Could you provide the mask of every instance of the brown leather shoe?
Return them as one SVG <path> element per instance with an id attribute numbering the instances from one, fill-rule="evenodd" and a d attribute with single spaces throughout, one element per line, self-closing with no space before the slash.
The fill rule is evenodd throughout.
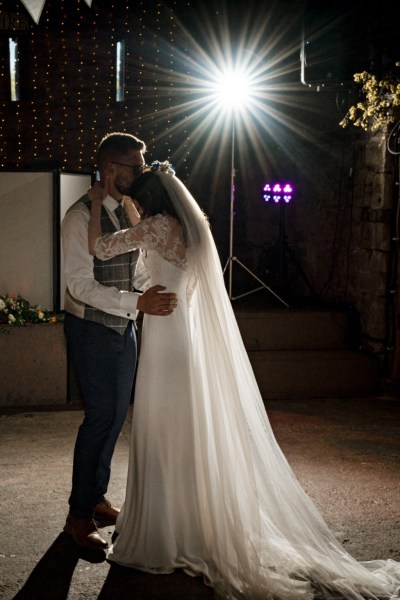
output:
<path id="1" fill-rule="evenodd" d="M 121 510 L 111 505 L 111 503 L 107 500 L 103 500 L 105 501 L 99 503 L 95 505 L 93 509 L 95 514 L 95 518 L 102 522 L 106 522 L 109 524 L 115 524 L 118 515 Z"/>
<path id="2" fill-rule="evenodd" d="M 67 517 L 66 523 L 64 527 L 64 531 L 72 536 L 76 544 L 89 548 L 97 549 L 108 548 L 108 542 L 102 538 L 98 530 L 96 522 L 92 519 L 79 519 L 69 514 Z"/>

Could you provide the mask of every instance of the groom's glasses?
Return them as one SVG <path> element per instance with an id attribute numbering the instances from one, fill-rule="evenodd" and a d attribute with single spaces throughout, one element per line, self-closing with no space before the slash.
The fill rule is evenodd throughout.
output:
<path id="1" fill-rule="evenodd" d="M 132 171 L 135 176 L 140 175 L 142 174 L 147 165 L 132 165 L 115 161 L 110 161 L 113 163 L 111 164 L 116 164 L 122 166 L 129 167 Z"/>

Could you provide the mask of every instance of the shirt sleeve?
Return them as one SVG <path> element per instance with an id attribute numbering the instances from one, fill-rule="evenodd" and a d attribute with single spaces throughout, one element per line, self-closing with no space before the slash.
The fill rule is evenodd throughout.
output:
<path id="1" fill-rule="evenodd" d="M 93 270 L 93 259 L 88 250 L 88 230 L 89 212 L 84 205 L 68 211 L 63 220 L 61 231 L 64 259 L 64 274 L 69 293 L 76 300 L 113 315 L 132 319 L 136 319 L 138 293 L 119 290 L 115 287 L 105 286 L 95 280 Z"/>

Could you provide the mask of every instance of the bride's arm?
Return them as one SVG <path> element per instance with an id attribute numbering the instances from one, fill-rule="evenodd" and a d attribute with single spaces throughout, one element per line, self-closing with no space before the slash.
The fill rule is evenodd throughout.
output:
<path id="1" fill-rule="evenodd" d="M 107 260 L 117 255 L 131 251 L 138 248 L 145 249 L 153 249 L 163 254 L 163 249 L 168 242 L 170 229 L 168 225 L 164 223 L 163 217 L 159 214 L 145 219 L 130 228 L 99 236 L 94 241 L 92 250 L 94 255 L 101 260 Z"/>
<path id="2" fill-rule="evenodd" d="M 141 220 L 141 216 L 133 200 L 128 196 L 124 196 L 124 207 L 125 213 L 131 225 L 134 226 L 138 224 Z"/>
<path id="3" fill-rule="evenodd" d="M 103 188 L 98 181 L 96 182 L 93 187 L 89 190 L 87 194 L 91 201 L 91 210 L 88 228 L 88 237 L 89 253 L 94 256 L 94 246 L 97 238 L 101 236 L 102 233 L 101 228 L 101 212 L 103 200 L 107 195 L 107 187 Z"/>

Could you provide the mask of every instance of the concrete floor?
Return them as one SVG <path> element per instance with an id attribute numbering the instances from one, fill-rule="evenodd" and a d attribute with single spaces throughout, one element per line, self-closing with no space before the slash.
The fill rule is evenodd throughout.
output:
<path id="1" fill-rule="evenodd" d="M 72 453 L 76 432 L 82 417 L 82 410 L 28 411 L 21 412 L 3 411 L 0 417 L 1 480 L 0 577 L 0 596 L 2 600 L 20 599 L 33 600 L 145 600 L 171 599 L 176 600 L 200 600 L 213 598 L 213 592 L 198 579 L 193 579 L 180 572 L 167 576 L 153 576 L 108 564 L 102 553 L 80 550 L 62 530 L 65 520 L 70 484 Z M 297 401 L 269 401 L 267 408 L 274 432 L 297 476 L 340 541 L 359 560 L 382 558 L 400 559 L 400 398 L 383 397 Z M 130 422 L 130 414 L 115 451 L 109 497 L 116 504 L 122 503 L 126 476 Z M 105 527 L 102 532 L 110 540 L 114 527 Z"/>

